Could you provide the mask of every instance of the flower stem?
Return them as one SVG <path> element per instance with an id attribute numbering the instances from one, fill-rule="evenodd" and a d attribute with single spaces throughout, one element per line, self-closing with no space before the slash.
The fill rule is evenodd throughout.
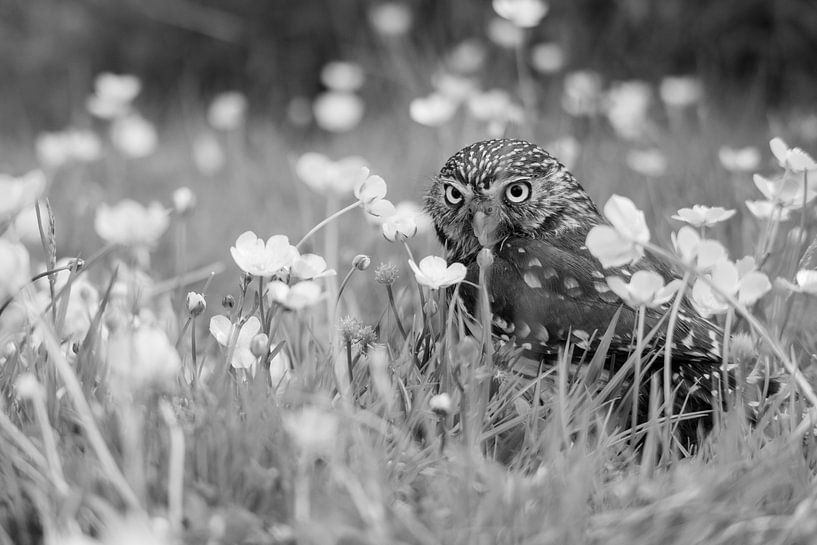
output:
<path id="1" fill-rule="evenodd" d="M 296 248 L 300 249 L 304 242 L 321 229 L 334 220 L 346 213 L 356 208 L 360 205 L 360 201 L 357 201 L 338 211 L 326 218 L 316 225 L 305 235 L 302 238 L 295 246 Z"/>
<path id="2" fill-rule="evenodd" d="M 636 347 L 636 353 L 634 363 L 633 400 L 631 430 L 631 435 L 633 438 L 638 424 L 638 416 L 641 375 L 641 358 L 643 353 L 646 306 L 641 304 L 638 309 Z"/>
<path id="3" fill-rule="evenodd" d="M 387 283 L 386 288 L 391 309 L 395 317 L 396 323 L 399 330 L 405 342 L 408 336 L 401 321 L 396 305 L 391 285 Z"/>
<path id="4" fill-rule="evenodd" d="M 668 322 L 666 339 L 664 351 L 664 360 L 663 379 L 664 391 L 665 411 L 667 426 L 667 446 L 672 444 L 670 439 L 674 406 L 673 401 L 674 393 L 672 389 L 671 382 L 672 370 L 671 366 L 672 360 L 672 347 L 677 319 L 686 289 L 692 274 L 690 271 L 685 271 L 683 279 L 672 306 Z"/>

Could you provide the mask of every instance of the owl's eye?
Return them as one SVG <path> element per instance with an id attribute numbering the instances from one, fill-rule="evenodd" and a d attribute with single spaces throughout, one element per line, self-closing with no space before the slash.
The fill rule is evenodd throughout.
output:
<path id="1" fill-rule="evenodd" d="M 452 185 L 445 185 L 445 199 L 448 204 L 452 205 L 456 205 L 460 204 L 463 200 L 463 195 L 461 191 Z"/>
<path id="2" fill-rule="evenodd" d="M 529 199 L 531 192 L 531 186 L 526 182 L 515 182 L 508 185 L 505 191 L 506 198 L 513 203 L 519 203 Z"/>

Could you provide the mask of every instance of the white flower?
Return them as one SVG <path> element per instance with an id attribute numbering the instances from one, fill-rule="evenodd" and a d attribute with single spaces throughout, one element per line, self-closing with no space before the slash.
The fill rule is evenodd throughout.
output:
<path id="1" fill-rule="evenodd" d="M 805 269 L 801 269 L 796 274 L 794 284 L 782 278 L 778 278 L 777 283 L 781 286 L 791 291 L 813 295 L 817 295 L 817 270 Z"/>
<path id="2" fill-rule="evenodd" d="M 90 162 L 99 158 L 101 153 L 101 143 L 95 132 L 73 129 L 60 132 L 42 133 L 37 137 L 36 148 L 38 159 L 43 165 L 52 168 L 57 168 L 67 163 L 74 162 Z"/>
<path id="3" fill-rule="evenodd" d="M 409 106 L 409 111 L 411 119 L 419 124 L 431 127 L 438 127 L 448 122 L 453 116 L 457 108 L 457 102 L 440 93 L 433 93 L 425 97 L 416 98 L 412 100 Z"/>
<path id="4" fill-rule="evenodd" d="M 680 287 L 682 281 L 674 280 L 665 286 L 663 277 L 657 273 L 652 271 L 639 270 L 634 273 L 628 283 L 618 276 L 607 276 L 606 281 L 609 286 L 624 302 L 633 307 L 646 306 L 654 308 L 663 305 L 669 301 Z"/>
<path id="5" fill-rule="evenodd" d="M 358 126 L 363 117 L 365 108 L 363 100 L 357 95 L 350 92 L 328 91 L 318 95 L 313 104 L 313 112 L 317 125 L 326 131 L 340 133 L 350 131 Z"/>
<path id="6" fill-rule="evenodd" d="M 192 141 L 192 156 L 194 164 L 200 173 L 206 175 L 212 175 L 223 169 L 226 162 L 226 155 L 222 146 L 213 134 L 207 132 L 199 135 Z"/>
<path id="7" fill-rule="evenodd" d="M 776 180 L 770 180 L 757 174 L 753 176 L 754 183 L 758 189 L 768 201 L 775 202 L 786 208 L 792 209 L 796 209 L 801 207 L 812 200 L 817 196 L 817 191 L 809 187 L 804 188 L 802 176 L 788 172 L 780 178 Z M 806 190 L 804 199 L 804 189 Z"/>
<path id="8" fill-rule="evenodd" d="M 453 407 L 453 402 L 450 395 L 446 392 L 432 396 L 429 400 L 429 408 L 435 413 L 443 415 L 447 415 L 451 414 Z"/>
<path id="9" fill-rule="evenodd" d="M 261 329 L 260 320 L 255 316 L 249 317 L 239 330 L 236 337 L 235 332 L 236 324 L 231 323 L 225 315 L 216 315 L 211 318 L 209 328 L 212 335 L 221 346 L 229 350 L 230 344 L 236 338 L 230 363 L 231 367 L 246 369 L 254 367 L 257 361 L 251 350 L 251 342 Z"/>
<path id="10" fill-rule="evenodd" d="M 346 92 L 353 92 L 358 90 L 363 86 L 365 79 L 365 75 L 361 66 L 356 63 L 343 61 L 333 61 L 326 64 L 322 69 L 320 75 L 321 82 L 328 88 L 335 91 Z"/>
<path id="11" fill-rule="evenodd" d="M 368 11 L 368 18 L 371 25 L 380 35 L 387 37 L 397 37 L 405 35 L 411 28 L 413 21 L 413 14 L 409 6 L 405 2 L 391 1 L 387 1 L 372 5 Z"/>
<path id="12" fill-rule="evenodd" d="M 543 74 L 552 74 L 558 72 L 564 67 L 565 61 L 565 56 L 563 48 L 558 43 L 541 43 L 534 45 L 531 51 L 531 63 L 534 69 Z"/>
<path id="13" fill-rule="evenodd" d="M 106 361 L 111 373 L 111 379 L 117 391 L 123 394 L 142 390 L 152 385 L 166 387 L 175 381 L 181 368 L 181 358 L 165 332 L 154 325 L 141 324 L 135 327 L 121 327 L 113 331 L 108 339 Z"/>
<path id="14" fill-rule="evenodd" d="M 46 187 L 46 178 L 43 172 L 39 170 L 33 170 L 19 177 L 14 177 L 0 173 L 0 210 L 0 224 L 9 220 L 25 209 L 34 205 L 35 201 L 41 197 Z"/>
<path id="15" fill-rule="evenodd" d="M 150 122 L 138 114 L 134 113 L 114 118 L 110 128 L 111 141 L 118 150 L 130 158 L 143 158 L 153 153 L 157 147 L 158 137 L 156 130 Z"/>
<path id="16" fill-rule="evenodd" d="M 687 225 L 681 228 L 677 233 L 673 232 L 671 236 L 673 246 L 676 252 L 681 258 L 683 262 L 694 267 L 699 271 L 704 271 L 708 270 L 717 263 L 727 258 L 727 251 L 719 241 L 710 239 L 701 239 L 697 231 L 692 227 Z"/>
<path id="17" fill-rule="evenodd" d="M 745 258 L 735 263 L 728 260 L 723 260 L 715 264 L 709 277 L 711 283 L 715 285 L 719 291 L 736 298 L 742 305 L 752 305 L 771 289 L 771 284 L 765 274 L 756 270 L 753 258 Z M 728 303 L 707 282 L 699 278 L 693 286 L 692 297 L 693 304 L 702 315 L 719 314 L 728 310 Z"/>
<path id="18" fill-rule="evenodd" d="M 186 300 L 187 312 L 193 316 L 197 316 L 203 312 L 206 308 L 206 301 L 203 295 L 199 293 L 191 291 L 187 293 Z"/>
<path id="19" fill-rule="evenodd" d="M 515 25 L 521 28 L 531 28 L 537 26 L 549 11 L 549 5 L 543 0 L 493 0 L 492 4 L 495 12 L 502 17 L 510 21 Z"/>
<path id="20" fill-rule="evenodd" d="M 790 217 L 790 209 L 782 207 L 777 203 L 769 201 L 745 201 L 745 203 L 750 212 L 758 219 L 768 219 L 772 217 L 776 218 L 779 221 L 787 221 Z"/>
<path id="21" fill-rule="evenodd" d="M 513 49 L 524 43 L 525 31 L 513 23 L 503 18 L 495 17 L 489 21 L 486 32 L 490 40 L 498 46 L 508 49 Z"/>
<path id="22" fill-rule="evenodd" d="M 280 281 L 274 281 L 269 284 L 268 290 L 268 294 L 271 300 L 282 305 L 291 310 L 299 310 L 311 306 L 320 301 L 323 297 L 320 285 L 313 281 L 309 280 L 305 280 L 290 286 Z"/>
<path id="23" fill-rule="evenodd" d="M 307 406 L 294 412 L 289 412 L 283 415 L 282 419 L 284 428 L 299 448 L 307 454 L 315 456 L 329 455 L 336 450 L 339 421 L 337 415 L 314 406 Z"/>
<path id="24" fill-rule="evenodd" d="M 476 93 L 468 98 L 468 110 L 475 119 L 488 123 L 488 132 L 493 136 L 498 137 L 502 135 L 508 123 L 521 123 L 524 118 L 524 113 L 521 107 L 513 102 L 508 93 L 500 89 L 494 89 L 481 93 Z"/>
<path id="25" fill-rule="evenodd" d="M 450 101 L 456 104 L 460 104 L 477 91 L 477 86 L 475 82 L 472 78 L 449 73 L 444 71 L 439 71 L 432 76 L 432 83 L 438 94 L 446 98 Z"/>
<path id="26" fill-rule="evenodd" d="M 721 164 L 727 171 L 738 173 L 749 172 L 757 168 L 760 163 L 760 152 L 754 147 L 733 148 L 726 146 L 719 148 L 718 157 Z"/>
<path id="27" fill-rule="evenodd" d="M 649 242 L 650 236 L 643 212 L 637 208 L 631 200 L 618 195 L 612 195 L 603 208 L 605 216 L 611 225 L 598 225 L 593 227 L 587 235 L 586 244 L 588 249 L 602 264 L 605 268 L 614 267 L 637 262 L 644 254 L 643 245 Z"/>
<path id="28" fill-rule="evenodd" d="M 775 137 L 770 142 L 770 149 L 777 159 L 781 167 L 794 172 L 798 172 L 809 171 L 817 169 L 817 162 L 807 153 L 798 147 L 792 148 L 788 148 L 787 144 L 780 138 Z"/>
<path id="29" fill-rule="evenodd" d="M 94 226 L 98 235 L 108 243 L 129 246 L 154 246 L 169 226 L 169 216 L 167 210 L 158 202 L 152 202 L 148 207 L 129 199 L 124 199 L 112 207 L 104 203 L 100 204 L 96 212 Z"/>
<path id="30" fill-rule="evenodd" d="M 141 81 L 134 75 L 118 75 L 110 73 L 101 73 L 96 77 L 94 94 L 87 99 L 86 105 L 88 110 L 92 115 L 105 119 L 111 119 L 125 115 L 129 110 L 132 102 L 141 91 Z"/>
<path id="31" fill-rule="evenodd" d="M 382 177 L 375 175 L 371 175 L 357 183 L 354 189 L 354 195 L 361 203 L 366 214 L 377 220 L 395 215 L 395 209 L 393 204 L 385 198 L 387 190 L 387 186 Z M 367 174 L 369 169 L 365 169 Z"/>
<path id="32" fill-rule="evenodd" d="M 443 258 L 436 256 L 428 256 L 421 260 L 418 266 L 413 260 L 409 260 L 409 264 L 415 275 L 417 282 L 432 289 L 437 289 L 447 287 L 460 282 L 465 278 L 467 271 L 466 266 L 460 263 L 454 263 L 449 266 Z"/>
<path id="33" fill-rule="evenodd" d="M 301 156 L 295 164 L 295 172 L 300 179 L 314 190 L 321 193 L 329 191 L 338 195 L 343 195 L 353 191 L 355 186 L 368 176 L 367 163 L 362 157 L 352 156 L 333 161 L 321 154 L 313 152 L 308 152 Z"/>
<path id="34" fill-rule="evenodd" d="M 467 39 L 457 44 L 448 54 L 446 58 L 446 63 L 448 67 L 461 74 L 471 74 L 480 70 L 484 65 L 487 55 L 487 50 L 483 43 L 475 39 Z"/>
<path id="35" fill-rule="evenodd" d="M 689 208 L 680 208 L 672 218 L 689 224 L 696 227 L 709 227 L 715 224 L 726 220 L 730 218 L 735 214 L 735 210 L 730 209 L 728 210 L 721 207 L 711 207 L 697 204 Z"/>
<path id="36" fill-rule="evenodd" d="M 177 214 L 184 215 L 190 213 L 195 208 L 197 200 L 195 193 L 188 186 L 183 186 L 173 191 L 172 198 L 174 209 Z"/>
<path id="37" fill-rule="evenodd" d="M 281 235 L 273 235 L 265 242 L 252 231 L 246 231 L 237 238 L 235 246 L 230 249 L 233 258 L 238 267 L 248 274 L 255 276 L 271 276 L 286 268 L 290 267 L 299 254 L 298 250 L 289 243 L 288 237 Z"/>
<path id="38" fill-rule="evenodd" d="M 573 116 L 594 115 L 599 109 L 602 86 L 602 77 L 596 72 L 588 70 L 582 70 L 569 73 L 564 77 L 563 92 L 561 102 L 562 108 L 569 114 Z"/>
<path id="39" fill-rule="evenodd" d="M 630 150 L 627 154 L 625 159 L 628 166 L 634 171 L 647 177 L 659 177 L 665 174 L 667 170 L 667 161 L 663 153 L 660 150 L 653 148 L 641 150 L 637 149 Z"/>
<path id="40" fill-rule="evenodd" d="M 681 108 L 690 106 L 700 101 L 703 93 L 701 82 L 696 78 L 689 76 L 669 76 L 662 79 L 659 89 L 659 93 L 662 100 L 667 106 Z"/>
<path id="41" fill-rule="evenodd" d="M 217 95 L 212 101 L 208 109 L 207 115 L 208 123 L 214 128 L 218 130 L 229 131 L 239 128 L 244 122 L 248 105 L 246 97 L 241 93 L 237 91 L 228 91 Z"/>
<path id="42" fill-rule="evenodd" d="M 13 296 L 25 285 L 29 282 L 31 278 L 30 262 L 29 253 L 23 244 L 11 242 L 5 238 L 0 238 L 0 305 L 3 305 L 9 298 Z"/>
<path id="43" fill-rule="evenodd" d="M 622 138 L 629 139 L 637 139 L 642 136 L 648 124 L 648 111 L 652 98 L 652 88 L 645 82 L 633 80 L 635 81 L 616 82 L 606 94 L 605 112 L 611 125 Z"/>
<path id="44" fill-rule="evenodd" d="M 308 280 L 336 275 L 336 271 L 332 269 L 328 269 L 327 264 L 324 258 L 315 254 L 304 254 L 297 257 L 294 261 L 291 270 L 291 274 L 303 280 Z"/>
<path id="45" fill-rule="evenodd" d="M 413 237 L 416 233 L 425 233 L 429 231 L 433 225 L 431 218 L 424 212 L 420 206 L 411 201 L 405 201 L 398 203 L 395 207 L 395 214 L 385 219 L 381 225 L 382 232 L 385 238 L 391 242 L 394 242 L 398 240 L 403 241 Z"/>

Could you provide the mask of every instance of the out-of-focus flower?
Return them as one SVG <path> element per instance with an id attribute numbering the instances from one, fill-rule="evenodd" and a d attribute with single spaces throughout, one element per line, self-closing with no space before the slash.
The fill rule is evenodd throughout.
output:
<path id="1" fill-rule="evenodd" d="M 674 280 L 665 286 L 663 277 L 654 271 L 638 270 L 632 276 L 629 283 L 617 276 L 609 276 L 605 280 L 614 293 L 620 297 L 624 302 L 633 307 L 646 306 L 652 308 L 659 307 L 667 303 L 681 286 L 681 280 Z"/>
<path id="2" fill-rule="evenodd" d="M 594 115 L 599 111 L 602 86 L 602 76 L 596 72 L 588 70 L 581 70 L 569 73 L 565 76 L 561 104 L 563 109 L 572 116 Z"/>
<path id="3" fill-rule="evenodd" d="M 95 80 L 95 92 L 87 99 L 86 106 L 91 115 L 105 119 L 112 119 L 125 115 L 130 110 L 131 104 L 141 90 L 141 81 L 134 75 L 119 75 L 105 72 L 98 75 Z"/>
<path id="4" fill-rule="evenodd" d="M 775 203 L 789 209 L 797 209 L 810 202 L 817 196 L 817 191 L 811 187 L 803 188 L 803 183 L 802 176 L 791 172 L 788 172 L 780 178 L 776 180 L 771 180 L 757 174 L 753 176 L 755 185 L 768 201 Z"/>
<path id="5" fill-rule="evenodd" d="M 577 139 L 571 136 L 565 136 L 552 141 L 546 145 L 546 149 L 552 154 L 569 169 L 573 169 L 576 165 L 576 161 L 581 151 L 581 146 Z"/>
<path id="6" fill-rule="evenodd" d="M 487 57 L 487 53 L 486 48 L 483 43 L 475 39 L 468 39 L 456 44 L 446 57 L 446 63 L 448 67 L 460 74 L 473 74 L 482 68 Z"/>
<path id="7" fill-rule="evenodd" d="M 353 92 L 358 90 L 363 86 L 365 79 L 365 75 L 362 67 L 356 63 L 345 61 L 333 61 L 326 64 L 322 69 L 320 75 L 321 82 L 328 88 L 335 91 L 344 92 Z"/>
<path id="8" fill-rule="evenodd" d="M 409 5 L 403 2 L 395 1 L 387 1 L 372 5 L 368 11 L 368 19 L 373 29 L 381 35 L 387 37 L 397 37 L 405 35 L 411 28 L 413 21 L 413 14 Z"/>
<path id="9" fill-rule="evenodd" d="M 14 239 L 30 245 L 41 243 L 41 237 L 39 229 L 39 224 L 36 212 L 35 206 L 28 207 L 16 214 L 13 223 L 13 229 Z"/>
<path id="10" fill-rule="evenodd" d="M 689 208 L 680 208 L 672 218 L 681 221 L 685 222 L 695 227 L 710 227 L 718 223 L 726 220 L 732 217 L 736 211 L 732 209 L 728 210 L 722 207 L 711 207 L 697 204 Z"/>
<path id="11" fill-rule="evenodd" d="M 643 211 L 639 210 L 630 199 L 617 195 L 612 195 L 603 208 L 605 216 L 611 225 L 598 225 L 593 227 L 587 235 L 586 244 L 588 249 L 602 264 L 606 268 L 620 266 L 637 262 L 644 254 L 643 245 L 649 242 L 650 234 Z"/>
<path id="12" fill-rule="evenodd" d="M 288 309 L 297 311 L 313 305 L 318 302 L 323 298 L 320 285 L 313 281 L 305 280 L 290 286 L 283 282 L 279 281 L 274 281 L 269 284 L 268 293 L 271 300 L 282 305 Z"/>
<path id="13" fill-rule="evenodd" d="M 314 406 L 307 406 L 299 410 L 287 413 L 282 417 L 284 428 L 298 447 L 306 454 L 313 456 L 331 455 L 337 448 L 337 439 L 339 424 L 337 415 Z"/>
<path id="14" fill-rule="evenodd" d="M 368 176 L 367 163 L 362 157 L 352 156 L 333 161 L 324 155 L 313 152 L 308 152 L 301 156 L 296 163 L 295 168 L 296 173 L 301 180 L 316 191 L 322 193 L 329 191 L 338 195 L 342 195 L 353 191 L 355 186 Z"/>
<path id="15" fill-rule="evenodd" d="M 94 225 L 97 234 L 108 243 L 129 246 L 154 246 L 169 226 L 169 216 L 167 210 L 158 202 L 153 202 L 146 207 L 139 203 L 129 199 L 125 199 L 112 206 L 103 203 L 97 208 Z"/>
<path id="16" fill-rule="evenodd" d="M 35 201 L 40 198 L 46 188 L 46 178 L 43 172 L 39 170 L 33 170 L 19 177 L 15 177 L 4 174 L 0 174 L 0 220 L 0 224 L 11 219 L 23 210 L 34 205 Z"/>
<path id="17" fill-rule="evenodd" d="M 727 252 L 725 248 L 719 241 L 711 239 L 701 239 L 697 230 L 688 225 L 683 227 L 676 233 L 672 233 L 672 243 L 676 253 L 681 258 L 683 262 L 696 268 L 696 270 L 703 272 L 708 270 L 717 263 L 727 259 Z"/>
<path id="18" fill-rule="evenodd" d="M 633 140 L 639 138 L 643 135 L 648 124 L 648 112 L 652 99 L 652 89 L 646 82 L 635 80 L 615 83 L 606 94 L 605 105 L 605 112 L 611 125 L 622 138 Z"/>
<path id="19" fill-rule="evenodd" d="M 724 260 L 715 264 L 709 276 L 710 281 L 722 292 L 730 296 L 734 296 L 742 305 L 752 305 L 771 289 L 771 284 L 765 274 L 755 269 L 754 259 L 746 258 L 734 263 L 728 260 Z M 728 303 L 707 282 L 699 278 L 693 286 L 692 297 L 693 304 L 700 313 L 706 316 L 712 314 L 719 314 L 728 310 Z"/>
<path id="20" fill-rule="evenodd" d="M 186 186 L 175 189 L 172 195 L 172 200 L 175 212 L 180 215 L 186 215 L 192 212 L 196 205 L 197 199 L 195 194 L 188 186 Z"/>
<path id="21" fill-rule="evenodd" d="M 625 160 L 628 166 L 634 171 L 644 176 L 655 178 L 662 176 L 666 173 L 668 167 L 666 158 L 662 152 L 654 147 L 647 149 L 634 149 L 627 152 Z"/>
<path id="22" fill-rule="evenodd" d="M 235 335 L 236 324 L 232 323 L 228 317 L 223 315 L 216 315 L 211 318 L 209 326 L 210 332 L 219 344 L 229 350 L 231 342 L 235 342 L 231 359 L 229 363 L 232 367 L 246 369 L 254 367 L 258 360 L 251 350 L 251 342 L 261 329 L 260 320 L 255 316 L 250 316 Z"/>
<path id="23" fill-rule="evenodd" d="M 787 145 L 781 138 L 775 137 L 770 142 L 770 149 L 779 162 L 780 166 L 793 172 L 798 172 L 809 171 L 817 169 L 817 162 L 807 153 L 798 147 L 790 148 Z"/>
<path id="24" fill-rule="evenodd" d="M 659 88 L 659 94 L 661 99 L 667 106 L 671 107 L 682 108 L 694 105 L 701 100 L 703 93 L 703 89 L 700 80 L 691 76 L 669 76 L 662 79 Z"/>
<path id="25" fill-rule="evenodd" d="M 531 63 L 534 69 L 543 74 L 551 74 L 561 71 L 565 64 L 565 56 L 563 48 L 557 43 L 541 43 L 534 45 L 531 51 Z"/>
<path id="26" fill-rule="evenodd" d="M 429 400 L 429 408 L 436 414 L 442 417 L 450 415 L 453 409 L 453 401 L 448 393 L 442 393 L 432 396 Z"/>
<path id="27" fill-rule="evenodd" d="M 549 5 L 543 0 L 493 0 L 492 4 L 495 12 L 502 17 L 510 21 L 515 25 L 521 28 L 531 28 L 537 26 L 549 11 Z"/>
<path id="28" fill-rule="evenodd" d="M 773 217 L 780 221 L 786 221 L 790 219 L 790 210 L 770 201 L 747 201 L 745 203 L 750 212 L 758 219 L 768 219 Z"/>
<path id="29" fill-rule="evenodd" d="M 6 300 L 13 296 L 25 285 L 29 282 L 31 277 L 30 264 L 30 258 L 27 250 L 23 244 L 12 242 L 4 238 L 0 238 L 0 305 L 4 304 Z"/>
<path id="30" fill-rule="evenodd" d="M 337 272 L 333 269 L 328 269 L 327 264 L 324 258 L 315 254 L 304 254 L 297 257 L 294 261 L 291 268 L 291 274 L 303 280 L 310 280 L 330 276 L 334 276 Z"/>
<path id="31" fill-rule="evenodd" d="M 246 98 L 241 92 L 235 91 L 228 91 L 220 94 L 215 97 L 210 104 L 207 114 L 208 123 L 214 128 L 218 130 L 229 131 L 234 130 L 242 126 L 245 120 L 248 103 Z"/>
<path id="32" fill-rule="evenodd" d="M 191 316 L 197 316 L 203 312 L 206 308 L 206 301 L 203 295 L 199 293 L 190 291 L 186 297 L 186 304 L 188 312 Z"/>
<path id="33" fill-rule="evenodd" d="M 523 120 L 524 114 L 522 108 L 511 100 L 510 96 L 506 91 L 499 89 L 494 89 L 472 95 L 468 100 L 468 110 L 475 119 L 488 123 L 489 132 L 495 136 L 500 136 L 508 123 L 519 123 Z"/>
<path id="34" fill-rule="evenodd" d="M 305 127 L 309 125 L 313 119 L 311 102 L 307 97 L 301 96 L 295 96 L 290 99 L 286 109 L 287 117 L 291 124 L 297 127 Z"/>
<path id="35" fill-rule="evenodd" d="M 429 256 L 422 259 L 418 265 L 413 260 L 409 260 L 409 264 L 414 273 L 417 282 L 432 289 L 437 289 L 447 287 L 461 282 L 465 277 L 467 270 L 465 266 L 461 263 L 453 263 L 449 266 L 443 258 L 436 256 Z"/>
<path id="36" fill-rule="evenodd" d="M 817 295 L 817 270 L 807 269 L 800 269 L 795 276 L 795 283 L 793 284 L 787 280 L 779 277 L 776 282 L 778 285 L 793 292 L 802 293 L 813 295 Z"/>
<path id="37" fill-rule="evenodd" d="M 313 104 L 313 113 L 318 126 L 326 131 L 340 133 L 349 131 L 357 127 L 363 117 L 365 109 L 363 100 L 357 95 L 351 92 L 329 91 L 317 96 Z"/>
<path id="38" fill-rule="evenodd" d="M 503 18 L 497 17 L 493 17 L 489 22 L 486 30 L 486 34 L 492 42 L 500 47 L 508 49 L 514 49 L 522 44 L 525 38 L 525 32 L 522 28 Z"/>
<path id="39" fill-rule="evenodd" d="M 395 205 L 395 213 L 392 217 L 385 218 L 381 226 L 383 235 L 389 242 L 404 241 L 410 239 L 416 234 L 426 232 L 431 228 L 432 224 L 431 220 L 425 213 L 420 206 L 411 201 L 404 201 Z"/>
<path id="40" fill-rule="evenodd" d="M 107 365 L 111 372 L 111 379 L 116 391 L 123 393 L 133 393 L 141 391 L 151 386 L 159 386 L 165 388 L 174 383 L 181 367 L 181 358 L 163 330 L 153 325 L 142 324 L 135 326 L 126 326 L 115 329 L 109 336 L 107 346 Z"/>
<path id="41" fill-rule="evenodd" d="M 425 126 L 438 127 L 446 123 L 452 118 L 456 111 L 458 105 L 455 101 L 440 93 L 433 93 L 425 97 L 416 98 L 411 101 L 409 108 L 410 116 L 415 122 Z"/>
<path id="42" fill-rule="evenodd" d="M 472 78 L 441 71 L 435 74 L 432 78 L 432 83 L 438 94 L 457 104 L 461 103 L 477 91 L 477 84 Z"/>
<path id="43" fill-rule="evenodd" d="M 366 178 L 356 184 L 354 191 L 354 195 L 361 203 L 366 214 L 376 221 L 395 215 L 395 209 L 393 204 L 385 198 L 387 187 L 385 182 L 382 177 L 375 175 L 368 175 L 368 169 L 365 169 L 367 174 Z"/>
<path id="44" fill-rule="evenodd" d="M 298 251 L 294 246 L 290 245 L 288 237 L 281 235 L 273 235 L 265 242 L 252 231 L 246 231 L 237 238 L 236 243 L 230 250 L 233 258 L 238 267 L 246 273 L 255 276 L 271 276 L 286 268 L 290 267 L 299 255 Z"/>
<path id="45" fill-rule="evenodd" d="M 101 143 L 97 135 L 91 131 L 75 129 L 69 129 L 61 132 L 53 132 L 40 134 L 36 141 L 36 148 L 38 159 L 43 165 L 52 168 L 56 168 L 71 162 L 89 162 L 97 160 L 101 153 Z"/>
<path id="46" fill-rule="evenodd" d="M 130 158 L 143 158 L 153 153 L 157 147 L 158 137 L 155 127 L 147 120 L 139 114 L 133 113 L 118 117 L 111 122 L 110 133 L 111 141 L 118 150 Z"/>
<path id="47" fill-rule="evenodd" d="M 199 135 L 192 141 L 192 155 L 193 161 L 198 171 L 205 175 L 212 175 L 220 171 L 224 166 L 226 162 L 226 155 L 221 144 L 213 134 L 207 132 Z"/>
<path id="48" fill-rule="evenodd" d="M 726 170 L 736 173 L 749 172 L 755 170 L 760 163 L 760 152 L 754 147 L 733 148 L 724 146 L 719 149 L 718 156 L 720 163 Z"/>
<path id="49" fill-rule="evenodd" d="M 353 258 L 352 264 L 357 270 L 364 271 L 370 267 L 371 263 L 371 259 L 368 255 L 362 254 L 358 254 Z"/>

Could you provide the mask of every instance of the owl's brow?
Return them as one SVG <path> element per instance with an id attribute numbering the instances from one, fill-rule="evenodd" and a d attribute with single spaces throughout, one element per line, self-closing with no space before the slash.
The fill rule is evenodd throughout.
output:
<path id="1" fill-rule="evenodd" d="M 444 185 L 452 185 L 463 193 L 466 189 L 469 193 L 472 189 L 466 184 L 464 184 L 456 180 L 449 178 L 438 178 L 439 182 Z"/>

